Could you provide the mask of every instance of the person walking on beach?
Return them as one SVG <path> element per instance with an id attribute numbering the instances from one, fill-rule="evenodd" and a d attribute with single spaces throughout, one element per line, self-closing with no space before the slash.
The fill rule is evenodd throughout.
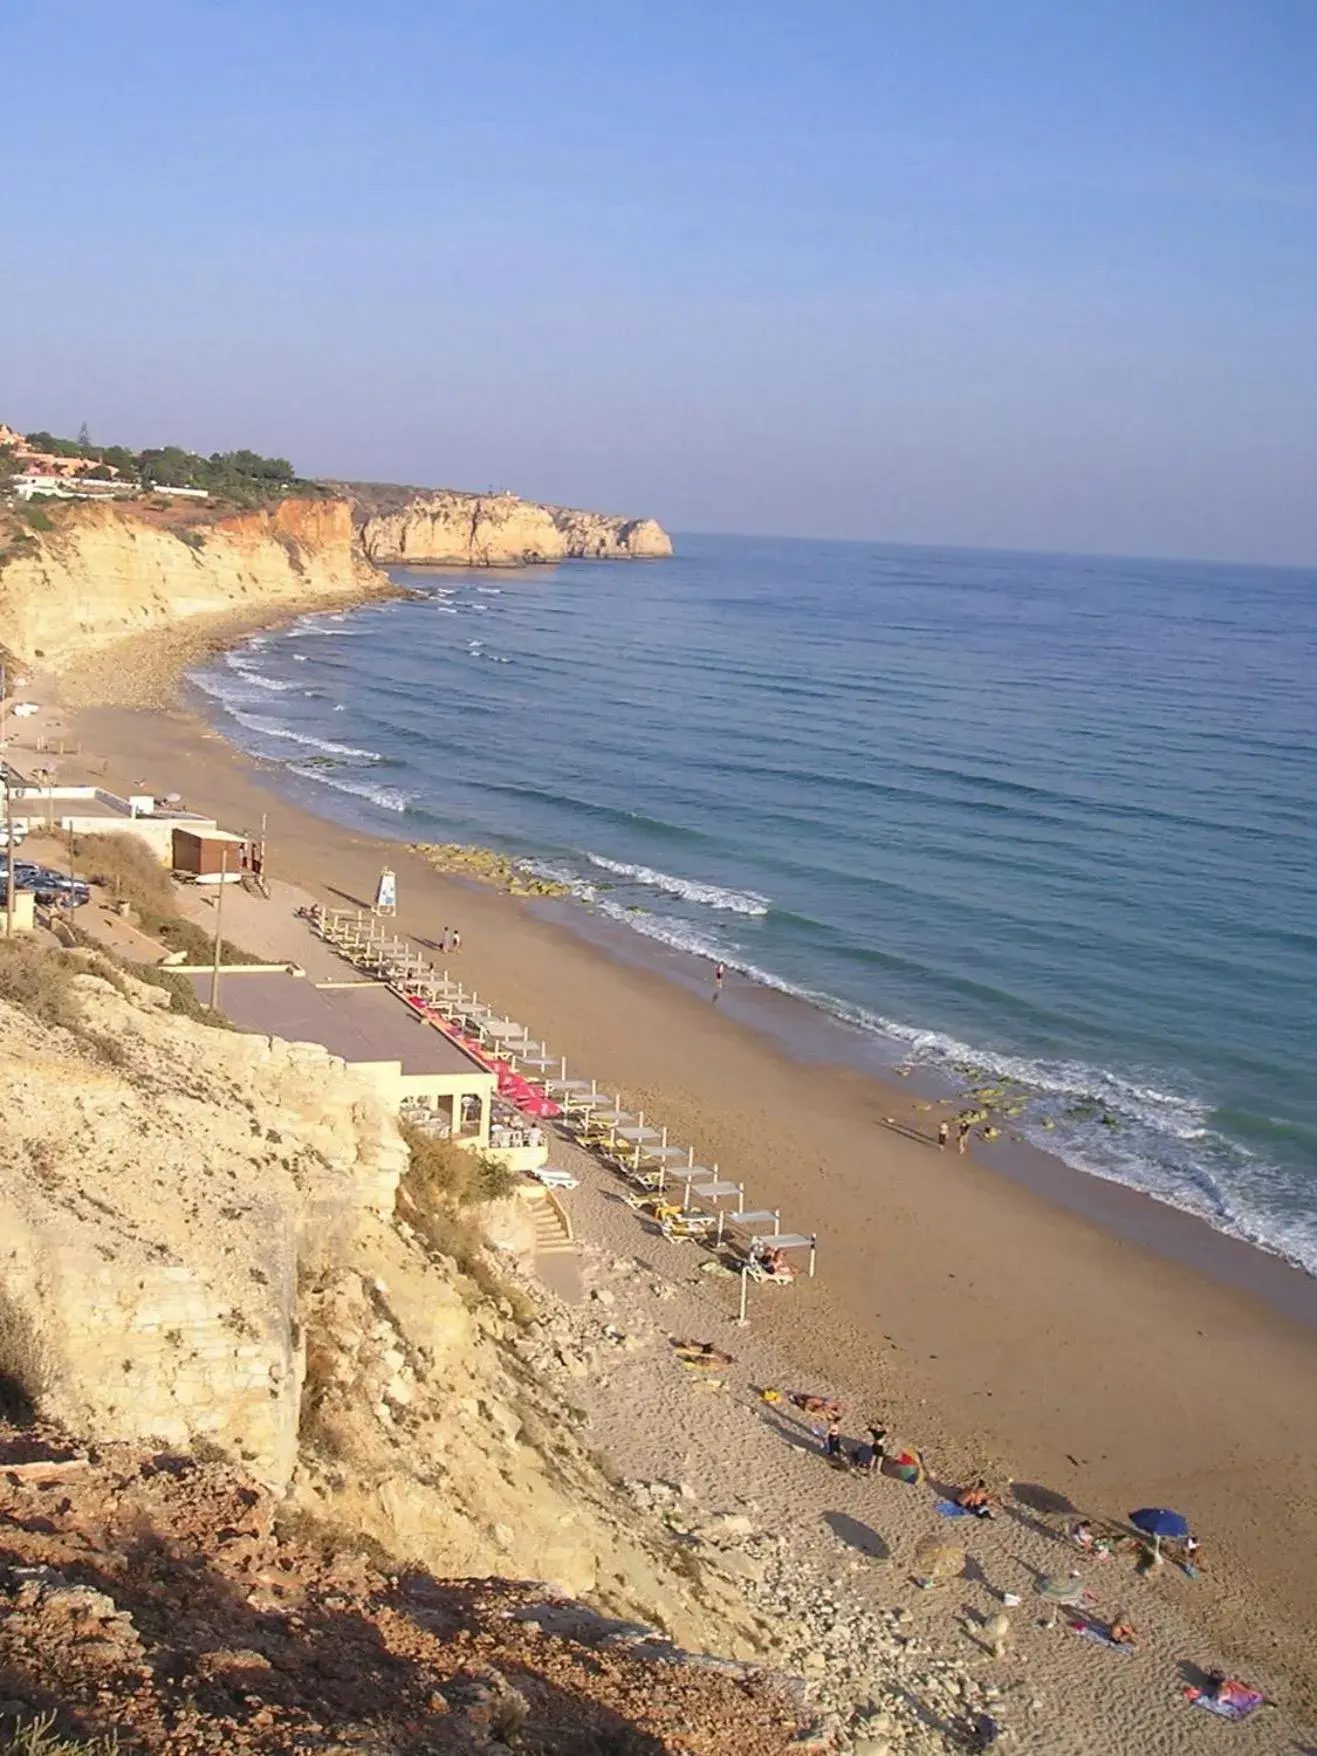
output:
<path id="1" fill-rule="evenodd" d="M 716 965 L 714 973 L 714 990 L 712 998 L 714 1004 L 716 1004 L 721 994 L 725 975 L 725 964 L 720 960 Z"/>
<path id="2" fill-rule="evenodd" d="M 950 1131 L 950 1124 L 948 1120 L 944 1119 L 939 1122 L 937 1133 L 937 1142 L 939 1150 L 945 1150 L 949 1143 Z"/>
<path id="3" fill-rule="evenodd" d="M 957 1145 L 959 1153 L 963 1155 L 967 1152 L 969 1138 L 972 1131 L 972 1125 L 969 1121 L 962 1119 L 958 1125 L 958 1138 Z"/>

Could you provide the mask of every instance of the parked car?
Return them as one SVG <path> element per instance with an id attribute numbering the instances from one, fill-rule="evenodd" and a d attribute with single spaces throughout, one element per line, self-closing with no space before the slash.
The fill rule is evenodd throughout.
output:
<path id="1" fill-rule="evenodd" d="M 14 861 L 14 881 L 16 889 L 32 892 L 40 906 L 47 907 L 75 908 L 86 904 L 90 899 L 90 888 L 85 882 L 30 862 Z M 0 885 L 8 885 L 8 867 L 6 862 L 0 862 Z"/>

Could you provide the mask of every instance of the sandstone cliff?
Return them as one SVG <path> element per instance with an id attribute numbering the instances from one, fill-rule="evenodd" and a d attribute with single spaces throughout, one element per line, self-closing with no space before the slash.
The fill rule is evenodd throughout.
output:
<path id="1" fill-rule="evenodd" d="M 406 1150 L 393 1116 L 354 1074 L 320 1048 L 216 1029 L 164 1010 L 162 991 L 92 973 L 73 977 L 79 1022 L 50 1025 L 0 999 L 0 1403 L 18 1375 L 43 1379 L 42 1410 L 94 1441 L 215 1448 L 325 1523 L 376 1539 L 389 1553 L 446 1574 L 547 1580 L 612 1612 L 660 1625 L 685 1644 L 749 1655 L 772 1639 L 768 1626 L 719 1575 L 695 1572 L 624 1507 L 577 1438 L 572 1415 L 531 1366 L 542 1346 L 394 1211 Z"/>
<path id="2" fill-rule="evenodd" d="M 26 527 L 0 554 L 0 643 L 24 663 L 38 662 L 56 670 L 123 637 L 200 618 L 360 598 L 386 583 L 362 558 L 356 545 L 351 504 L 343 499 L 286 499 L 267 511 L 245 512 L 204 522 L 152 519 L 130 505 L 67 502 L 39 515 L 50 529 Z"/>
<path id="3" fill-rule="evenodd" d="M 445 490 L 418 493 L 405 504 L 368 511 L 360 533 L 365 556 L 377 564 L 449 564 L 479 566 L 516 565 L 555 562 L 570 558 L 619 559 L 661 558 L 672 555 L 671 540 L 654 519 L 631 519 L 528 502 L 507 494 L 486 496 Z"/>

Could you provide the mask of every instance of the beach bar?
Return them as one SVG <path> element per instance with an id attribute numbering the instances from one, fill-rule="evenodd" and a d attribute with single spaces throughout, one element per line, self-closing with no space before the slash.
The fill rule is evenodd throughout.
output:
<path id="1" fill-rule="evenodd" d="M 453 1040 L 407 1009 L 383 986 L 321 988 L 299 974 L 235 971 L 223 975 L 219 1009 L 239 1028 L 296 1042 L 316 1043 L 369 1079 L 389 1104 L 415 1119 L 426 1117 L 459 1145 L 487 1152 L 517 1169 L 530 1169 L 534 1148 L 495 1150 L 489 1144 L 496 1077 Z M 209 976 L 192 975 L 200 999 L 208 999 Z"/>

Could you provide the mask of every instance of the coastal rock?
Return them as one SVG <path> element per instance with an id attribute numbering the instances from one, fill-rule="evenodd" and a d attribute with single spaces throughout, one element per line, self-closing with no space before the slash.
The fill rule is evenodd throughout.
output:
<path id="1" fill-rule="evenodd" d="M 549 563 L 571 558 L 626 559 L 667 557 L 673 552 L 670 538 L 654 520 L 626 518 L 524 501 L 510 494 L 482 495 L 443 490 L 416 496 L 398 508 L 368 513 L 360 531 L 365 556 L 378 565 L 394 563 L 499 566 Z"/>
<path id="2" fill-rule="evenodd" d="M 674 1541 L 632 1512 L 563 1419 L 561 1395 L 526 1372 L 494 1294 L 395 1222 L 395 1197 L 408 1157 L 395 1117 L 364 1078 L 318 1047 L 211 1027 L 125 995 L 99 976 L 76 976 L 77 1029 L 53 1026 L 0 999 L 0 1386 L 20 1376 L 47 1416 L 104 1442 L 225 1456 L 292 1508 L 450 1578 L 549 1578 L 556 1590 L 590 1597 L 607 1614 L 661 1627 L 680 1644 L 745 1659 L 762 1653 L 768 1635 L 735 1581 L 682 1568 Z M 113 1041 L 113 1061 L 88 1049 Z"/>
<path id="3" fill-rule="evenodd" d="M 346 499 L 286 499 L 271 508 L 190 524 L 157 522 L 130 504 L 83 503 L 61 505 L 45 532 L 30 530 L 0 556 L 0 643 L 25 663 L 43 663 L 55 671 L 124 637 L 208 616 L 348 601 L 385 588 L 388 582 L 363 561 L 355 545 L 352 506 Z"/>

